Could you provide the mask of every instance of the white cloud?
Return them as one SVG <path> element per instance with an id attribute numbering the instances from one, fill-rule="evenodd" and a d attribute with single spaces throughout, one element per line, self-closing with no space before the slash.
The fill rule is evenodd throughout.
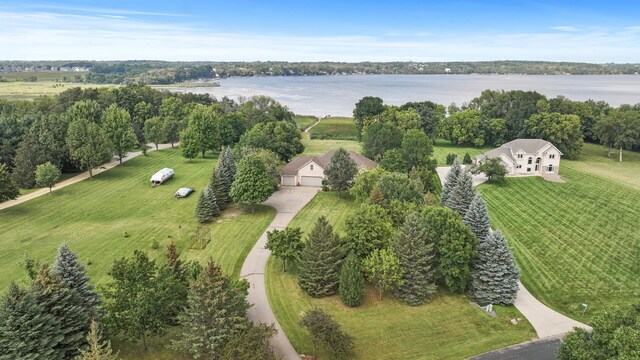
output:
<path id="1" fill-rule="evenodd" d="M 215 60 L 222 61 L 245 60 L 326 61 L 422 61 L 493 60 L 500 59 L 601 62 L 633 62 L 640 58 L 640 33 L 631 29 L 568 32 L 456 34 L 431 32 L 420 36 L 380 36 L 353 35 L 335 36 L 313 36 L 257 33 L 221 32 L 189 24 L 162 23 L 130 18 L 111 12 L 98 15 L 61 14 L 53 12 L 0 12 L 0 60 L 27 59 L 31 60 L 50 59 L 122 60 L 127 59 L 189 60 Z"/>
<path id="2" fill-rule="evenodd" d="M 550 29 L 567 32 L 577 32 L 578 30 L 578 28 L 574 26 L 553 26 L 555 27 L 551 27 Z"/>

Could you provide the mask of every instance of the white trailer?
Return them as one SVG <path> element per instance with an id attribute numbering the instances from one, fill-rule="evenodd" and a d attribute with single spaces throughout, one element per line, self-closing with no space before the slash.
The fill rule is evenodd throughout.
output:
<path id="1" fill-rule="evenodd" d="M 174 176 L 174 170 L 170 168 L 163 168 L 152 176 L 150 180 L 152 185 L 159 185 L 170 179 Z"/>

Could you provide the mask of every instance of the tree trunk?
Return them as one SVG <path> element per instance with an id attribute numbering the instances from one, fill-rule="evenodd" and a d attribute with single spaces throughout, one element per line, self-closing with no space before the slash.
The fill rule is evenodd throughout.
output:
<path id="1" fill-rule="evenodd" d="M 610 144 L 608 147 L 608 157 L 611 157 L 612 150 L 612 146 Z"/>
<path id="2" fill-rule="evenodd" d="M 52 187 L 49 187 L 50 191 L 51 194 L 52 191 Z"/>
<path id="3" fill-rule="evenodd" d="M 118 158 L 119 159 L 119 163 L 121 166 L 123 162 L 122 158 L 123 160 L 123 156 L 121 155 L 120 154 Z"/>
<path id="4" fill-rule="evenodd" d="M 155 143 L 156 151 L 158 151 L 158 143 Z M 173 148 L 173 143 L 172 146 Z"/>
<path id="5" fill-rule="evenodd" d="M 174 143 L 175 142 L 171 141 L 171 147 L 174 148 Z"/>
<path id="6" fill-rule="evenodd" d="M 622 161 L 623 148 L 621 145 L 619 152 L 619 162 L 623 162 Z"/>
<path id="7" fill-rule="evenodd" d="M 94 177 L 93 176 L 92 169 L 91 165 L 88 170 L 89 172 L 90 178 Z"/>
<path id="8" fill-rule="evenodd" d="M 284 272 L 286 272 L 286 259 L 283 259 L 283 263 L 282 270 Z"/>
<path id="9" fill-rule="evenodd" d="M 379 289 L 379 300 L 382 300 L 383 294 L 383 290 L 381 289 Z"/>
<path id="10" fill-rule="evenodd" d="M 148 349 L 146 341 L 146 337 L 144 331 L 143 332 L 141 338 L 142 338 L 143 344 L 143 350 L 146 352 Z"/>
<path id="11" fill-rule="evenodd" d="M 202 158 L 205 158 L 205 155 L 206 149 L 202 149 Z"/>

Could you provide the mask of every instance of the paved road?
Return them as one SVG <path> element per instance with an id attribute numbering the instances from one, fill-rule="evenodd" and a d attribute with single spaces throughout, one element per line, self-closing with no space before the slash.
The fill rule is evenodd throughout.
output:
<path id="1" fill-rule="evenodd" d="M 561 343 L 561 337 L 547 337 L 549 338 L 540 339 L 519 344 L 476 356 L 469 359 L 470 360 L 556 360 L 556 352 Z"/>
<path id="2" fill-rule="evenodd" d="M 274 349 L 281 359 L 286 360 L 300 358 L 280 326 L 270 306 L 267 295 L 264 276 L 268 259 L 270 255 L 270 251 L 264 248 L 267 240 L 267 231 L 285 228 L 293 218 L 317 193 L 320 189 L 311 187 L 287 187 L 283 186 L 276 192 L 263 204 L 276 208 L 276 216 L 265 232 L 259 239 L 246 258 L 242 268 L 240 276 L 248 281 L 250 285 L 248 296 L 248 301 L 252 306 L 247 313 L 248 318 L 253 321 L 274 324 L 278 332 L 272 341 Z"/>
<path id="3" fill-rule="evenodd" d="M 18 198 L 0 203 L 0 210 L 8 208 L 49 193 L 49 188 L 43 188 L 23 196 L 18 197 Z M 52 192 L 62 188 L 76 183 L 89 178 L 89 172 L 87 171 L 58 183 L 53 187 Z M 93 170 L 93 174 L 94 176 L 107 170 L 119 165 L 119 161 L 115 157 L 112 161 Z M 142 154 L 141 150 L 140 151 L 130 152 L 123 158 L 123 163 Z M 159 144 L 159 150 L 170 148 L 172 144 Z M 155 151 L 155 145 L 149 144 L 152 148 L 147 151 Z"/>
<path id="4" fill-rule="evenodd" d="M 581 327 L 590 330 L 590 327 L 565 316 L 551 309 L 540 302 L 519 282 L 519 291 L 514 305 L 529 321 L 536 331 L 539 338 L 543 338 L 562 335 L 576 327 Z M 444 180 L 450 168 L 451 167 L 438 167 L 437 172 L 444 187 Z M 474 175 L 474 186 L 482 183 L 487 180 L 486 176 L 480 175 Z"/>

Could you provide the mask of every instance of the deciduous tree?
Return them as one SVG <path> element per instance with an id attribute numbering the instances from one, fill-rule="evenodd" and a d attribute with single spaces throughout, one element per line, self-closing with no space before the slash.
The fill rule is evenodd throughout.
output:
<path id="1" fill-rule="evenodd" d="M 429 165 L 430 157 L 433 152 L 432 140 L 428 138 L 426 134 L 422 131 L 413 129 L 406 132 L 403 136 L 401 147 L 402 156 L 407 165 L 406 172 L 413 168 L 426 167 Z"/>
<path id="2" fill-rule="evenodd" d="M 274 191 L 269 176 L 266 171 L 265 167 L 260 158 L 255 155 L 251 155 L 243 158 L 238 164 L 237 171 L 230 192 L 232 199 L 236 202 L 243 202 L 251 204 L 252 212 L 254 204 L 260 203 L 268 199 Z"/>
<path id="3" fill-rule="evenodd" d="M 473 174 L 477 174 L 484 173 L 487 177 L 489 182 L 496 181 L 502 181 L 507 173 L 504 163 L 500 158 L 486 158 L 470 169 Z"/>
<path id="4" fill-rule="evenodd" d="M 311 335 L 314 348 L 314 354 L 316 354 L 318 343 L 325 344 L 331 351 L 334 359 L 340 360 L 346 358 L 353 345 L 353 341 L 351 336 L 343 332 L 339 324 L 329 315 L 320 309 L 312 309 L 304 314 L 299 324 L 308 330 Z"/>
<path id="5" fill-rule="evenodd" d="M 166 138 L 166 129 L 161 118 L 156 116 L 157 117 L 152 117 L 146 120 L 144 126 L 144 134 L 147 141 L 153 142 L 157 151 L 158 149 L 158 145 L 163 142 Z"/>
<path id="6" fill-rule="evenodd" d="M 366 127 L 362 136 L 363 148 L 363 155 L 371 159 L 380 160 L 387 150 L 400 147 L 402 140 L 402 134 L 398 128 L 392 124 L 389 123 L 377 122 Z"/>
<path id="7" fill-rule="evenodd" d="M 402 153 L 400 149 L 395 148 L 393 149 L 386 150 L 379 162 L 379 166 L 388 171 L 393 172 L 406 173 L 407 169 L 407 162 L 403 158 Z"/>
<path id="8" fill-rule="evenodd" d="M 122 165 L 122 160 L 128 151 L 139 143 L 132 127 L 130 115 L 125 109 L 122 109 L 113 104 L 105 110 L 103 115 L 102 128 L 105 137 L 110 142 L 121 165 Z"/>
<path id="9" fill-rule="evenodd" d="M 376 249 L 365 258 L 363 263 L 364 267 L 365 275 L 368 281 L 378 288 L 379 294 L 379 299 L 382 300 L 383 293 L 403 285 L 402 271 L 398 257 L 390 249 Z"/>
<path id="10" fill-rule="evenodd" d="M 302 242 L 302 233 L 300 228 L 292 228 L 288 227 L 283 230 L 278 230 L 276 229 L 270 232 L 267 232 L 267 242 L 265 248 L 271 250 L 272 254 L 282 260 L 282 271 L 285 272 L 287 262 L 291 263 L 296 261 L 300 256 L 301 253 L 304 248 L 304 242 Z"/>
<path id="11" fill-rule="evenodd" d="M 535 114 L 525 121 L 523 127 L 523 131 L 528 137 L 535 138 L 539 138 L 552 142 L 568 159 L 574 159 L 580 154 L 583 144 L 583 136 L 580 118 L 576 115 L 566 115 L 558 113 L 552 113 L 544 112 L 539 114 Z"/>
<path id="12" fill-rule="evenodd" d="M 221 353 L 219 359 L 222 360 L 253 360 L 257 359 L 266 360 L 276 360 L 280 359 L 275 353 L 271 344 L 271 338 L 276 335 L 277 331 L 273 325 L 269 324 L 257 323 L 259 324 L 251 324 L 246 328 L 234 334 L 228 341 Z"/>
<path id="13" fill-rule="evenodd" d="M 358 133 L 358 140 L 362 139 L 361 138 L 362 132 L 364 128 L 366 119 L 370 118 L 383 112 L 385 108 L 383 104 L 383 100 L 378 97 L 366 96 L 361 99 L 356 103 L 353 111 L 353 115 L 356 126 Z"/>
<path id="14" fill-rule="evenodd" d="M 20 193 L 18 188 L 11 177 L 11 175 L 8 171 L 5 164 L 0 164 L 0 202 L 8 200 L 15 199 Z"/>
<path id="15" fill-rule="evenodd" d="M 304 146 L 301 141 L 301 133 L 293 123 L 278 121 L 271 121 L 258 124 L 243 135 L 239 141 L 242 146 L 253 148 L 261 148 L 270 150 L 279 155 L 280 159 L 286 162 L 290 161 L 294 156 L 303 152 Z"/>
<path id="16" fill-rule="evenodd" d="M 36 185 L 40 187 L 48 187 L 51 193 L 52 187 L 59 181 L 61 173 L 59 168 L 51 163 L 52 162 L 47 162 L 36 167 L 35 175 Z"/>
<path id="17" fill-rule="evenodd" d="M 67 138 L 67 143 L 70 152 L 71 158 L 77 162 L 83 168 L 89 171 L 90 177 L 94 176 L 93 175 L 92 169 L 110 160 L 113 154 L 111 145 L 97 124 L 86 119 L 82 118 L 71 121 L 69 126 Z"/>
<path id="18" fill-rule="evenodd" d="M 373 250 L 386 248 L 393 233 L 392 222 L 384 208 L 374 204 L 361 204 L 355 213 L 350 216 L 345 222 L 346 244 L 346 249 L 360 258 L 366 258 Z"/>

